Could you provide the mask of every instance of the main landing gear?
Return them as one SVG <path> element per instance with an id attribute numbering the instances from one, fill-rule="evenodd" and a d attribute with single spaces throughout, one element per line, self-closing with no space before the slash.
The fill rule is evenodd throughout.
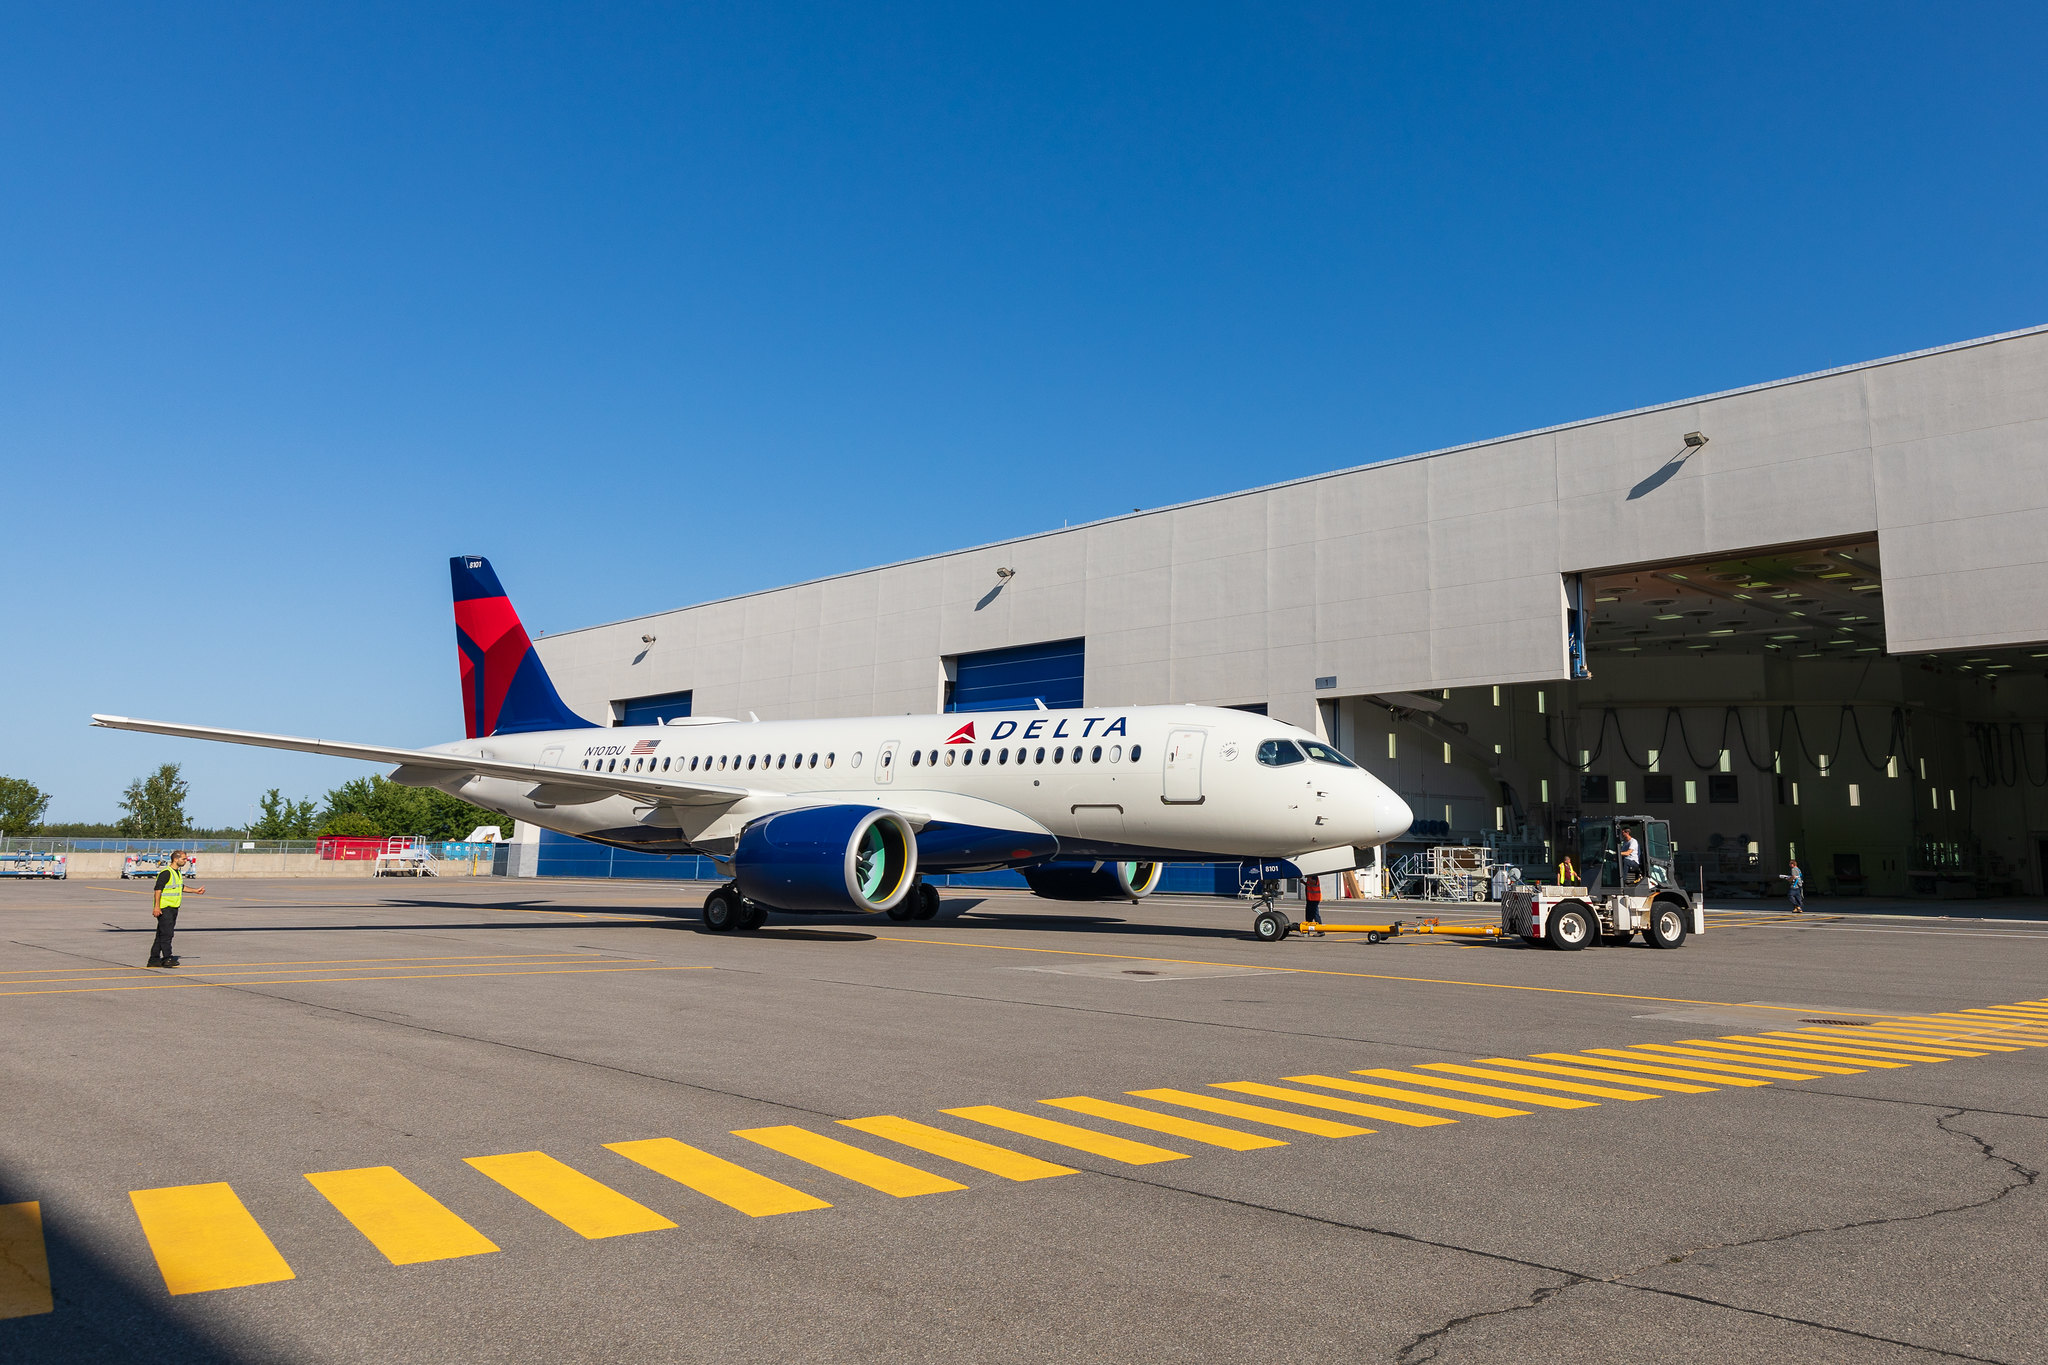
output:
<path id="1" fill-rule="evenodd" d="M 701 916 L 703 927 L 713 932 L 751 931 L 760 929 L 765 922 L 769 907 L 741 895 L 734 884 L 729 883 L 714 890 L 706 899 Z"/>
<path id="2" fill-rule="evenodd" d="M 916 920 L 929 920 L 936 915 L 940 907 L 940 898 L 936 888 L 920 879 L 898 904 L 885 912 L 892 919 L 901 922 Z"/>

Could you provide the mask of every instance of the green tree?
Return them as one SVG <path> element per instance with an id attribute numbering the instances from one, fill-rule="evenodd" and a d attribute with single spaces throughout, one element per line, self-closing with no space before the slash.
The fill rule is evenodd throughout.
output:
<path id="1" fill-rule="evenodd" d="M 189 823 L 183 806 L 189 787 L 180 775 L 179 764 L 163 764 L 153 775 L 137 779 L 130 784 L 120 805 L 127 813 L 120 822 L 123 835 L 134 838 L 167 838 L 185 833 Z"/>
<path id="2" fill-rule="evenodd" d="M 499 825 L 509 836 L 511 820 L 435 789 L 400 785 L 378 775 L 352 780 L 330 791 L 318 826 L 322 835 L 341 832 L 333 828 L 336 819 L 346 815 L 361 816 L 366 835 L 412 835 L 438 841 L 466 838 L 478 825 Z"/>
<path id="3" fill-rule="evenodd" d="M 385 832 L 377 822 L 366 814 L 355 811 L 345 811 L 330 816 L 321 822 L 317 831 L 318 837 L 370 838 L 383 836 Z"/>
<path id="4" fill-rule="evenodd" d="M 0 836 L 21 836 L 33 833 L 50 803 L 51 796 L 26 779 L 0 776 Z"/>
<path id="5" fill-rule="evenodd" d="M 311 797 L 298 801 L 282 798 L 280 789 L 271 788 L 259 802 L 260 817 L 249 827 L 249 838 L 270 840 L 306 839 L 312 837 L 316 819 L 316 807 Z"/>

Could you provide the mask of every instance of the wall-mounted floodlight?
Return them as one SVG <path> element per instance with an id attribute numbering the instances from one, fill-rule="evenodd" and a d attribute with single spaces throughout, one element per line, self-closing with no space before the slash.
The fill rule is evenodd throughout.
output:
<path id="1" fill-rule="evenodd" d="M 1015 576 L 1016 570 L 1011 567 L 998 567 L 995 572 L 999 579 L 1007 580 Z"/>
<path id="2" fill-rule="evenodd" d="M 1696 431 L 1685 434 L 1683 438 L 1685 445 L 1690 449 L 1696 450 L 1708 443 L 1708 437 L 1702 433 Z"/>
<path id="3" fill-rule="evenodd" d="M 641 638 L 642 644 L 651 644 L 655 642 L 657 637 L 652 634 L 644 634 Z"/>

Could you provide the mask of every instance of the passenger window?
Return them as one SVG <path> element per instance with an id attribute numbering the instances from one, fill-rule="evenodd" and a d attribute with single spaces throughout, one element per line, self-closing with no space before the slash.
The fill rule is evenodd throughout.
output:
<path id="1" fill-rule="evenodd" d="M 864 754 L 860 751 L 856 751 L 850 756 L 849 763 L 849 767 L 858 768 L 861 764 Z"/>
<path id="2" fill-rule="evenodd" d="M 1091 758 L 1091 762 L 1100 763 L 1103 757 L 1103 747 L 1098 745 L 1092 749 Z"/>
<path id="3" fill-rule="evenodd" d="M 814 769 L 818 766 L 819 760 L 819 756 L 817 752 L 810 753 L 808 766 Z"/>
<path id="4" fill-rule="evenodd" d="M 1046 750 L 1042 747 L 1036 749 L 1033 758 L 1033 763 L 1042 764 L 1046 761 Z"/>
<path id="5" fill-rule="evenodd" d="M 1138 744 L 1132 744 L 1130 751 L 1130 761 L 1135 763 L 1139 761 L 1142 753 L 1142 746 Z"/>
<path id="6" fill-rule="evenodd" d="M 1063 748 L 1057 746 L 1053 748 L 1051 756 L 1053 763 L 1057 764 L 1063 762 Z"/>
<path id="7" fill-rule="evenodd" d="M 1008 763 L 1009 749 L 1005 747 L 998 751 L 997 760 L 999 765 Z"/>
<path id="8" fill-rule="evenodd" d="M 1122 746 L 1111 746 L 1109 750 L 1109 761 L 1112 763 L 1120 762 Z"/>
<path id="9" fill-rule="evenodd" d="M 911 753 L 911 760 L 912 766 L 918 766 L 921 761 L 921 751 L 913 750 Z"/>
<path id="10" fill-rule="evenodd" d="M 1280 767 L 1290 765 L 1304 761 L 1303 755 L 1293 742 L 1288 740 L 1269 740 L 1262 742 L 1257 752 L 1257 762 L 1265 766 Z M 1137 752 L 1134 747 L 1134 759 Z"/>
<path id="11" fill-rule="evenodd" d="M 1072 749 L 1071 761 L 1075 763 L 1081 762 L 1083 758 L 1083 750 L 1082 746 L 1077 745 Z"/>
<path id="12" fill-rule="evenodd" d="M 927 763 L 932 766 L 936 766 L 939 761 L 939 750 L 934 750 L 929 752 Z"/>
<path id="13" fill-rule="evenodd" d="M 835 755 L 829 751 L 825 756 L 824 766 L 828 769 L 832 767 L 835 760 Z"/>
<path id="14" fill-rule="evenodd" d="M 1312 759 L 1344 767 L 1357 767 L 1355 763 L 1340 752 L 1328 746 L 1312 740 L 1302 740 L 1300 745 Z"/>
<path id="15" fill-rule="evenodd" d="M 987 748 L 981 750 L 980 762 L 985 766 L 991 761 L 991 750 Z"/>
<path id="16" fill-rule="evenodd" d="M 953 766 L 955 762 L 955 752 L 949 748 L 945 753 L 944 761 L 946 766 Z"/>

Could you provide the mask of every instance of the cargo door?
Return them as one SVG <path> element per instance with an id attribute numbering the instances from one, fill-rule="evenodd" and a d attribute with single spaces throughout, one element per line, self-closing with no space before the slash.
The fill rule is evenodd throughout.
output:
<path id="1" fill-rule="evenodd" d="M 1162 799 L 1166 804 L 1200 804 L 1204 801 L 1202 768 L 1206 731 L 1187 729 L 1170 732 L 1165 750 Z"/>

